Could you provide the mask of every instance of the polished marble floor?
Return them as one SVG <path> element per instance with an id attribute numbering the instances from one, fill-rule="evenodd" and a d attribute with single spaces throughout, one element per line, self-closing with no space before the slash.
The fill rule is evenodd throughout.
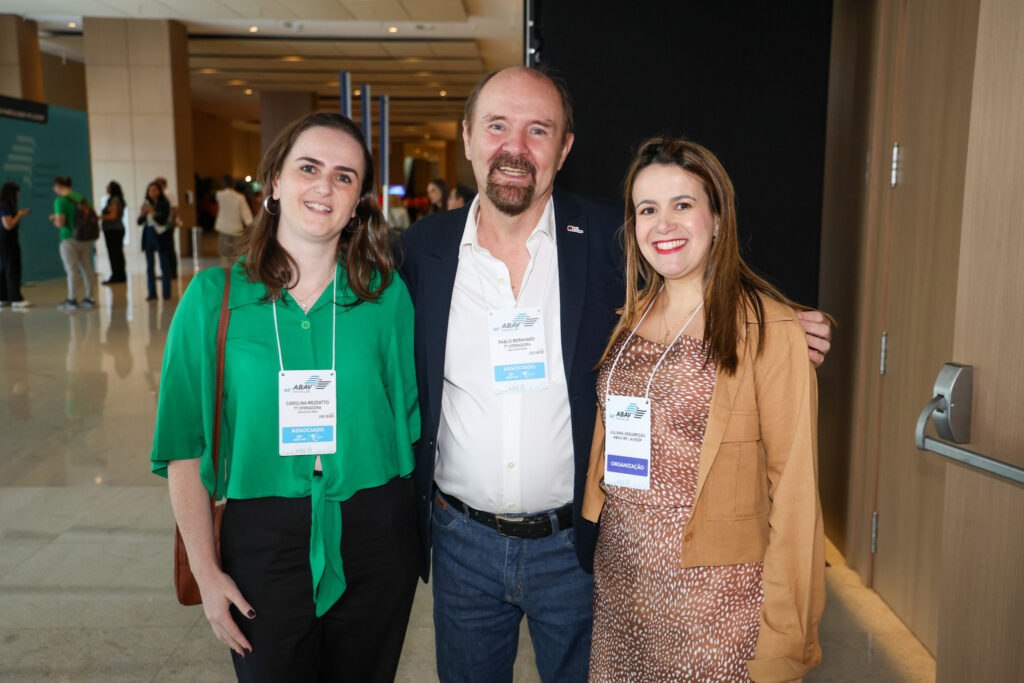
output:
<path id="1" fill-rule="evenodd" d="M 23 294 L 36 305 L 27 311 L 0 309 L 0 681 L 232 681 L 232 670 L 227 652 L 214 638 L 199 607 L 183 608 L 174 599 L 170 573 L 172 519 L 165 481 L 150 474 L 148 464 L 164 339 L 176 301 L 194 268 L 186 261 L 172 301 L 146 302 L 144 276 L 132 272 L 129 284 L 99 288 L 98 309 L 66 312 L 55 309 L 64 296 L 63 280 L 26 287 Z M 828 604 L 821 630 L 825 661 L 806 681 L 934 681 L 935 661 L 872 590 L 865 589 L 833 548 L 829 548 Z M 435 681 L 430 588 L 420 584 L 397 680 L 410 682 Z M 521 634 L 516 681 L 538 681 L 526 629 Z"/>

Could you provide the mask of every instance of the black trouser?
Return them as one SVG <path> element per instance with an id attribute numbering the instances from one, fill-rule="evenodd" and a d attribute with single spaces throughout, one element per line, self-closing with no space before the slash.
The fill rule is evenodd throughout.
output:
<path id="1" fill-rule="evenodd" d="M 22 270 L 22 263 L 20 246 L 17 235 L 0 234 L 0 301 L 11 302 L 17 302 L 23 300 L 20 289 Z M 8 232 L 0 225 L 0 232 L 4 233 Z"/>
<path id="2" fill-rule="evenodd" d="M 246 658 L 231 654 L 239 681 L 394 681 L 416 586 L 419 567 L 419 554 L 414 521 L 412 480 L 397 478 L 384 486 L 360 491 L 341 505 L 342 519 L 341 553 L 347 588 L 337 603 L 323 617 L 315 617 L 309 556 L 311 499 L 267 498 L 229 501 L 224 514 L 221 547 L 224 570 L 232 577 L 257 614 L 251 621 L 232 608 L 232 615 L 254 649 Z"/>
<path id="3" fill-rule="evenodd" d="M 123 242 L 125 234 L 124 228 L 112 228 L 104 227 L 103 232 L 105 243 L 109 257 L 111 269 L 110 281 L 118 282 L 122 282 L 126 280 L 125 259 L 123 248 Z"/>

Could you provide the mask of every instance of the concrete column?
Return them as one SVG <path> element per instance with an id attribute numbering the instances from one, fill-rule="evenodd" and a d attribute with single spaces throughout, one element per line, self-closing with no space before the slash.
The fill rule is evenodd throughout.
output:
<path id="1" fill-rule="evenodd" d="M 260 93 L 261 117 L 261 154 L 264 153 L 283 128 L 297 118 L 315 111 L 317 106 L 316 94 L 312 92 L 273 91 Z"/>
<path id="2" fill-rule="evenodd" d="M 12 14 L 0 14 L 0 94 L 8 96 L 43 103 L 44 99 L 42 70 L 37 23 Z"/>
<path id="3" fill-rule="evenodd" d="M 125 249 L 129 264 L 137 268 L 142 262 L 139 249 L 140 231 L 134 223 L 148 183 L 157 177 L 166 177 L 184 227 L 178 234 L 179 249 L 184 256 L 192 253 L 189 229 L 195 222 L 191 97 L 189 83 L 187 33 L 183 23 L 166 20 L 87 18 L 82 21 L 94 198 L 103 197 L 107 182 L 114 179 L 122 185 L 126 198 L 130 246 Z"/>

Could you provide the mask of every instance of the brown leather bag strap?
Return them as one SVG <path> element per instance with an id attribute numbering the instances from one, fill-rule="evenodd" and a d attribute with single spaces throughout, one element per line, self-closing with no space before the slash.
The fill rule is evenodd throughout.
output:
<path id="1" fill-rule="evenodd" d="M 225 284 L 219 318 L 217 344 L 216 382 L 215 395 L 215 414 L 213 436 L 212 452 L 214 471 L 214 491 L 211 497 L 211 505 L 215 505 L 217 498 L 218 472 L 219 466 L 223 386 L 223 381 L 227 332 L 230 315 L 229 302 L 229 297 L 231 278 L 231 270 L 230 266 L 225 266 Z"/>

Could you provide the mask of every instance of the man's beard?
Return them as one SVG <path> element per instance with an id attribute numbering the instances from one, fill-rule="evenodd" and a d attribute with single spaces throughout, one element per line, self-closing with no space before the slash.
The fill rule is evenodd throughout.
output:
<path id="1" fill-rule="evenodd" d="M 532 162 L 524 155 L 514 156 L 507 153 L 502 153 L 493 159 L 489 166 L 488 176 L 485 191 L 486 196 L 497 209 L 508 216 L 516 216 L 524 212 L 532 203 L 536 187 L 536 169 Z M 523 170 L 529 172 L 530 182 L 526 185 L 514 185 L 497 182 L 492 179 L 495 174 L 499 173 L 498 168 L 502 166 L 519 170 Z"/>

